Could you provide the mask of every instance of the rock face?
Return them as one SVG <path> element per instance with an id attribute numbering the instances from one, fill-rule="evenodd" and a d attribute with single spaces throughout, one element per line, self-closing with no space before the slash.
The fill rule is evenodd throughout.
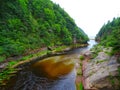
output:
<path id="1" fill-rule="evenodd" d="M 85 84 L 84 89 L 85 87 L 85 90 L 93 89 L 98 90 L 120 90 L 118 89 L 120 85 L 119 82 L 120 81 L 116 78 L 118 75 L 118 66 L 120 66 L 120 64 L 118 64 L 117 59 L 117 57 L 113 56 L 109 56 L 108 54 L 104 52 L 104 50 L 101 52 L 99 52 L 97 57 L 93 59 L 88 62 L 87 63 L 85 66 L 84 70 L 83 71 L 83 75 Z"/>

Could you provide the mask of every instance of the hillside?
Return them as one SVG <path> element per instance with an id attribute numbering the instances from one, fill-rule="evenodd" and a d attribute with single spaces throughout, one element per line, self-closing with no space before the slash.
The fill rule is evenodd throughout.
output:
<path id="1" fill-rule="evenodd" d="M 98 33 L 96 37 L 96 40 L 101 42 L 100 43 L 100 44 L 108 47 L 113 47 L 113 54 L 120 54 L 120 17 L 116 18 L 115 17 L 112 21 L 108 21 L 108 23 L 103 25 L 99 32 Z"/>
<path id="2" fill-rule="evenodd" d="M 87 43 L 88 39 L 87 35 L 84 33 L 82 29 L 81 29 L 77 26 L 76 25 L 73 19 L 58 5 L 49 0 L 2 0 L 0 4 L 0 49 L 0 61 L 2 61 L 11 56 L 14 56 L 21 55 L 31 50 L 51 46 L 70 45 L 73 43 L 74 38 L 76 38 L 77 43 L 83 44 L 81 43 Z"/>

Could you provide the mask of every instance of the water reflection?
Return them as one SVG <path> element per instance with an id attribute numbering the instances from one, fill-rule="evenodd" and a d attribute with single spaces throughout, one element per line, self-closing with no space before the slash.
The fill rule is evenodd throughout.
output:
<path id="1" fill-rule="evenodd" d="M 66 55 L 62 55 L 64 56 L 56 56 L 45 59 L 41 61 L 39 61 L 30 66 L 30 70 L 22 71 L 19 73 L 19 76 L 16 84 L 14 88 L 14 90 L 75 90 L 75 82 L 76 74 L 74 68 L 74 58 L 73 60 L 70 56 Z"/>
<path id="2" fill-rule="evenodd" d="M 69 58 L 65 58 L 65 56 L 54 56 L 56 57 L 51 57 L 38 62 L 37 62 L 31 66 L 32 70 L 32 72 L 36 74 L 38 76 L 44 76 L 50 79 L 55 79 L 61 77 L 59 76 L 63 76 L 69 73 L 73 70 L 74 66 L 74 62 Z"/>

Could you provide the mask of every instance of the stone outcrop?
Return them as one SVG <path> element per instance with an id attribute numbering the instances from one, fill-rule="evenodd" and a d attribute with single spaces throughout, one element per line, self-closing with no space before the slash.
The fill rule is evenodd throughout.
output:
<path id="1" fill-rule="evenodd" d="M 87 63 L 83 63 L 84 68 L 83 69 L 84 85 L 85 90 L 119 90 L 119 85 L 120 87 L 119 80 L 115 77 L 118 77 L 118 68 L 120 65 L 117 61 L 117 57 L 115 56 L 110 56 L 106 53 L 107 49 L 106 49 L 102 50 L 102 51 L 98 53 L 97 57 L 93 59 L 90 59 Z M 88 52 L 84 55 L 87 56 L 89 57 L 91 54 L 92 53 Z"/>

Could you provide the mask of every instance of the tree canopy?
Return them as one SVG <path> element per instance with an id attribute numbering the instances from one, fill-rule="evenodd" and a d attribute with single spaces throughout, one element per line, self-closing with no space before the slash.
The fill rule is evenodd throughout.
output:
<path id="1" fill-rule="evenodd" d="M 120 17 L 116 17 L 118 18 L 113 18 L 113 20 L 112 21 L 108 21 L 108 23 L 103 25 L 97 35 L 96 38 L 97 41 L 100 41 L 100 44 L 107 46 L 109 46 L 113 47 L 114 54 L 115 53 L 119 53 L 120 51 Z"/>
<path id="2" fill-rule="evenodd" d="M 76 37 L 77 42 L 82 43 L 86 43 L 88 39 L 87 35 L 83 32 L 83 30 L 78 27 L 77 26 L 72 18 L 58 5 L 49 0 L 1 0 L 0 5 L 0 49 L 0 56 L 4 56 L 7 57 L 17 55 L 19 55 L 27 51 L 28 50 L 30 50 L 43 47 L 50 46 L 65 45 L 69 45 L 73 43 L 73 39 L 75 35 Z"/>

